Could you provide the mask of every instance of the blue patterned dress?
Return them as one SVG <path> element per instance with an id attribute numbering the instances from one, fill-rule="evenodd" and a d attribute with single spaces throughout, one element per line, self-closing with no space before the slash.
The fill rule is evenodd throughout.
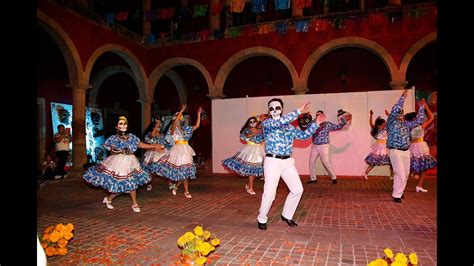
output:
<path id="1" fill-rule="evenodd" d="M 240 135 L 240 139 L 247 143 L 233 156 L 222 161 L 223 166 L 229 170 L 241 176 L 263 176 L 263 162 L 265 155 L 262 144 L 263 140 L 263 134 L 261 133 L 255 135 L 250 138 L 247 138 L 246 135 L 252 133 L 250 129 L 246 128 Z"/>
<path id="2" fill-rule="evenodd" d="M 174 131 L 174 134 L 171 136 L 174 142 L 174 144 L 169 151 L 169 156 L 166 156 L 160 159 L 158 168 L 157 164 L 153 164 L 150 170 L 157 175 L 165 177 L 175 182 L 187 179 L 196 179 L 196 168 L 193 161 L 193 156 L 197 155 L 187 141 L 192 137 L 193 131 L 192 126 L 185 126 L 183 125 L 181 131 L 177 126 Z"/>
<path id="3" fill-rule="evenodd" d="M 369 154 L 365 159 L 366 164 L 372 166 L 390 165 L 390 160 L 388 154 L 388 149 L 386 145 L 387 139 L 387 129 L 383 129 L 378 131 L 375 137 L 376 141 L 377 142 L 371 146 L 372 150 Z"/>
<path id="4" fill-rule="evenodd" d="M 140 163 L 133 153 L 137 150 L 140 139 L 133 134 L 129 134 L 122 136 L 117 134 L 110 137 L 105 141 L 104 147 L 110 151 L 111 155 L 98 164 L 89 168 L 83 177 L 85 181 L 95 186 L 101 187 L 107 190 L 111 193 L 127 193 L 137 189 L 138 187 L 148 183 L 151 181 L 151 176 L 140 167 Z"/>
<path id="5" fill-rule="evenodd" d="M 419 173 L 436 167 L 437 163 L 436 159 L 429 153 L 429 147 L 423 139 L 424 135 L 424 130 L 420 125 L 411 130 L 410 156 L 410 167 L 411 171 L 415 173 Z"/>
<path id="6" fill-rule="evenodd" d="M 160 136 L 151 137 L 151 132 L 144 137 L 144 142 L 150 144 L 160 144 L 164 146 L 164 150 L 160 151 L 152 150 L 154 149 L 149 149 L 145 152 L 142 164 L 141 163 L 142 168 L 152 174 L 156 174 L 161 164 L 159 161 L 165 156 L 169 156 L 169 149 L 173 146 L 166 139 L 164 134 L 160 134 Z"/>

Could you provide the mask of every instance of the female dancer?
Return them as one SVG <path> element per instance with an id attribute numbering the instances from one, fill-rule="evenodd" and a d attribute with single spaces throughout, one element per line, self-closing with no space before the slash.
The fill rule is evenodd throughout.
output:
<path id="1" fill-rule="evenodd" d="M 174 144 L 169 151 L 169 156 L 164 157 L 158 162 L 161 164 L 158 168 L 154 166 L 158 164 L 153 164 L 150 168 L 151 171 L 156 174 L 167 178 L 173 182 L 171 185 L 173 195 L 176 195 L 178 187 L 183 183 L 185 192 L 184 194 L 187 199 L 192 197 L 189 192 L 188 183 L 188 179 L 195 179 L 196 169 L 192 157 L 196 155 L 192 147 L 188 144 L 188 140 L 191 138 L 194 131 L 199 128 L 200 124 L 202 108 L 199 108 L 197 112 L 197 120 L 195 126 L 186 126 L 184 123 L 182 114 L 186 107 L 186 105 L 182 105 L 181 110 L 173 118 L 168 130 L 164 130 L 172 137 Z"/>
<path id="2" fill-rule="evenodd" d="M 242 176 L 248 176 L 248 182 L 245 186 L 247 193 L 254 195 L 256 194 L 252 187 L 256 176 L 263 176 L 263 160 L 265 155 L 262 144 L 263 140 L 263 134 L 261 126 L 256 117 L 253 116 L 248 118 L 240 131 L 240 139 L 247 143 L 233 156 L 222 161 L 223 166 L 233 172 Z"/>
<path id="3" fill-rule="evenodd" d="M 389 165 L 391 174 L 390 175 L 392 180 L 392 170 L 388 154 L 388 150 L 386 146 L 387 139 L 386 120 L 381 118 L 382 117 L 377 117 L 374 125 L 373 120 L 373 112 L 374 111 L 370 110 L 370 114 L 369 123 L 372 128 L 370 134 L 376 139 L 376 143 L 371 146 L 372 150 L 369 154 L 365 159 L 365 161 L 368 166 L 364 173 L 362 175 L 364 179 L 368 180 L 367 174 L 376 166 Z M 385 111 L 386 115 L 389 111 Z"/>
<path id="4" fill-rule="evenodd" d="M 149 172 L 151 174 L 155 174 L 156 169 L 160 166 L 159 160 L 164 156 L 168 155 L 168 151 L 173 145 L 165 139 L 165 135 L 161 133 L 161 127 L 162 123 L 160 119 L 155 117 L 152 120 L 150 124 L 147 128 L 144 133 L 144 142 L 150 144 L 160 144 L 164 146 L 164 149 L 150 149 L 145 152 L 144 157 L 142 164 L 142 168 Z M 146 189 L 150 192 L 152 189 L 151 180 Z M 152 171 L 152 164 L 156 164 L 154 167 L 155 171 Z"/>
<path id="5" fill-rule="evenodd" d="M 429 152 L 429 148 L 426 142 L 423 140 L 425 129 L 429 127 L 432 122 L 434 121 L 434 117 L 426 102 L 424 104 L 427 117 L 427 120 L 422 124 L 412 129 L 411 133 L 410 154 L 410 169 L 415 175 L 418 174 L 420 178 L 416 187 L 416 192 L 428 192 L 428 190 L 423 188 L 424 179 L 426 170 L 431 169 L 437 166 L 436 160 Z M 413 112 L 405 115 L 405 120 L 409 121 L 413 121 L 416 119 L 417 113 Z"/>
<path id="6" fill-rule="evenodd" d="M 158 144 L 147 144 L 140 142 L 139 138 L 132 134 L 127 132 L 128 122 L 126 116 L 120 116 L 116 126 L 117 134 L 111 136 L 105 142 L 104 147 L 110 151 L 112 154 L 97 165 L 90 167 L 83 177 L 89 183 L 95 186 L 100 186 L 108 191 L 109 195 L 104 198 L 103 201 L 109 209 L 113 209 L 112 200 L 122 193 L 129 193 L 132 201 L 132 208 L 134 212 L 140 212 L 136 197 L 136 189 L 141 186 L 150 182 L 151 178 L 149 174 L 141 169 L 140 164 L 138 160 L 133 153 L 139 148 L 148 149 L 163 149 L 163 146 Z"/>

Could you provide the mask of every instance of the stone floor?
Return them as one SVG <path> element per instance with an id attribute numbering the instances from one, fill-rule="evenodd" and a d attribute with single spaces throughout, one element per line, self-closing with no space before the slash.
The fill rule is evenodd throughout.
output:
<path id="1" fill-rule="evenodd" d="M 38 188 L 37 227 L 40 234 L 47 226 L 59 223 L 73 223 L 75 227 L 73 240 L 68 244 L 69 254 L 49 258 L 48 265 L 177 265 L 179 251 L 176 242 L 179 236 L 199 225 L 217 235 L 222 243 L 208 258 L 208 265 L 365 265 L 372 260 L 383 255 L 383 249 L 389 247 L 395 252 L 417 252 L 421 265 L 437 265 L 437 240 L 436 175 L 428 176 L 425 185 L 429 193 L 415 193 L 416 179 L 409 179 L 403 204 L 393 203 L 391 196 L 392 182 L 386 177 L 371 177 L 367 182 L 358 177 L 339 177 L 339 183 L 334 186 L 326 176 L 321 176 L 317 184 L 306 184 L 307 176 L 301 176 L 305 191 L 294 218 L 300 226 L 290 227 L 280 220 L 280 215 L 288 189 L 284 183 L 280 181 L 276 199 L 270 212 L 267 231 L 258 230 L 256 221 L 264 182 L 257 179 L 255 183 L 256 196 L 247 194 L 244 189 L 245 179 L 225 174 L 212 174 L 205 170 L 199 170 L 197 179 L 190 183 L 191 199 L 185 198 L 181 187 L 176 197 L 171 194 L 164 180 L 157 178 L 153 179 L 153 191 L 147 191 L 143 188 L 138 190 L 138 199 L 142 212 L 136 213 L 132 212 L 130 198 L 125 194 L 113 200 L 114 210 L 108 210 L 102 202 L 105 192 L 90 186 L 81 180 L 72 178 L 50 181 Z"/>

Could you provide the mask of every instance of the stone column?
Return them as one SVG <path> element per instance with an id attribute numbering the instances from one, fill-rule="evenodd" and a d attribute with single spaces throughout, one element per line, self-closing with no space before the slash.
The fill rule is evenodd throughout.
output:
<path id="1" fill-rule="evenodd" d="M 408 81 L 393 81 L 389 83 L 389 85 L 392 89 L 397 90 L 401 90 L 405 89 L 405 88 L 408 83 Z"/>
<path id="2" fill-rule="evenodd" d="M 212 16 L 211 11 L 209 11 L 210 15 L 210 30 L 212 33 L 215 29 L 219 29 L 220 27 L 220 13 L 215 14 L 217 15 L 213 15 Z M 221 1 L 219 0 L 211 0 L 210 5 L 210 9 L 212 8 L 213 4 L 217 4 Z"/>
<path id="3" fill-rule="evenodd" d="M 291 7 L 292 13 L 292 17 L 302 17 L 303 15 L 303 9 L 298 7 L 298 0 L 291 0 Z"/>
<path id="4" fill-rule="evenodd" d="M 291 90 L 297 95 L 301 95 L 305 94 L 310 90 L 305 86 L 299 86 L 297 87 L 293 87 Z"/>
<path id="5" fill-rule="evenodd" d="M 73 177 L 82 177 L 83 171 L 83 164 L 87 162 L 86 149 L 85 113 L 86 105 L 86 90 L 92 87 L 88 84 L 80 83 L 75 84 L 66 85 L 71 88 L 73 92 L 73 97 L 72 134 L 72 140 L 73 148 L 72 152 L 73 166 L 69 174 Z"/>
<path id="6" fill-rule="evenodd" d="M 143 29 L 143 33 L 142 35 L 146 38 L 147 35 L 151 33 L 151 22 L 149 21 L 143 20 L 142 29 Z M 143 13 L 144 15 L 147 10 L 151 10 L 151 0 L 143 0 Z"/>
<path id="7" fill-rule="evenodd" d="M 155 102 L 151 99 L 147 99 L 143 100 L 138 100 L 138 102 L 140 102 L 142 106 L 142 132 L 143 132 L 151 121 L 152 107 L 152 103 Z"/>

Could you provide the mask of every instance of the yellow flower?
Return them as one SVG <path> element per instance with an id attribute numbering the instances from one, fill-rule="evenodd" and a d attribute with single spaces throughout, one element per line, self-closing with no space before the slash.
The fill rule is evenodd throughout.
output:
<path id="1" fill-rule="evenodd" d="M 211 245 L 214 246 L 218 246 L 220 244 L 220 240 L 218 238 L 214 238 L 211 242 Z"/>
<path id="2" fill-rule="evenodd" d="M 60 248 L 57 250 L 57 254 L 59 255 L 63 255 L 67 254 L 67 248 L 63 247 L 64 248 Z"/>
<path id="3" fill-rule="evenodd" d="M 53 243 L 58 241 L 59 239 L 59 233 L 56 231 L 54 231 L 50 234 L 49 239 L 52 243 L 53 241 Z"/>
<path id="4" fill-rule="evenodd" d="M 67 232 L 64 234 L 64 238 L 67 240 L 70 240 L 73 236 L 73 234 L 69 232 Z"/>
<path id="5" fill-rule="evenodd" d="M 186 232 L 184 236 L 186 240 L 186 241 L 190 241 L 194 239 L 195 237 L 195 235 L 191 232 Z"/>
<path id="6" fill-rule="evenodd" d="M 409 256 L 409 260 L 411 264 L 416 265 L 418 264 L 418 258 L 416 254 L 417 253 L 410 253 Z"/>
<path id="7" fill-rule="evenodd" d="M 393 259 L 393 251 L 391 249 L 387 248 L 385 249 L 384 250 L 385 256 L 388 258 Z"/>
<path id="8" fill-rule="evenodd" d="M 392 263 L 391 266 L 407 266 L 407 264 L 402 262 L 396 261 Z"/>
<path id="9" fill-rule="evenodd" d="M 369 263 L 368 266 L 388 266 L 388 263 L 384 260 L 380 258 L 377 259 Z"/>
<path id="10" fill-rule="evenodd" d="M 405 254 L 401 253 L 397 253 L 395 257 L 395 262 L 399 262 L 405 264 L 409 263 L 408 262 L 408 260 Z"/>
<path id="11" fill-rule="evenodd" d="M 178 246 L 183 247 L 184 243 L 185 245 L 186 240 L 184 236 L 184 235 L 182 236 L 178 239 L 177 244 Z"/>
<path id="12" fill-rule="evenodd" d="M 68 223 L 65 227 L 67 231 L 68 230 L 69 232 L 73 232 L 71 231 L 74 230 L 74 227 L 72 223 Z"/>
<path id="13" fill-rule="evenodd" d="M 210 238 L 211 234 L 210 232 L 206 230 L 206 231 L 203 232 L 203 236 L 205 240 L 208 240 Z"/>
<path id="14" fill-rule="evenodd" d="M 59 230 L 59 238 L 63 238 L 65 233 L 65 230 L 61 230 L 60 232 Z"/>
<path id="15" fill-rule="evenodd" d="M 203 236 L 203 228 L 200 226 L 196 226 L 194 229 L 194 233 L 198 236 Z"/>
<path id="16" fill-rule="evenodd" d="M 43 234 L 42 240 L 45 241 L 49 240 L 50 239 L 50 235 L 49 234 L 45 234 L 44 236 Z"/>
<path id="17" fill-rule="evenodd" d="M 58 245 L 60 248 L 63 248 L 67 245 L 68 241 L 66 239 L 62 238 L 60 240 L 59 238 Z"/>
<path id="18" fill-rule="evenodd" d="M 56 231 L 61 232 L 59 231 L 63 230 L 64 226 L 61 222 L 60 224 L 57 224 L 55 228 Z"/>
<path id="19" fill-rule="evenodd" d="M 198 264 L 202 264 L 206 263 L 207 259 L 206 257 L 202 257 L 198 258 L 195 262 Z"/>
<path id="20" fill-rule="evenodd" d="M 47 256 L 52 256 L 57 254 L 57 252 L 56 248 L 51 247 L 47 247 L 49 248 L 46 248 L 45 252 Z"/>

